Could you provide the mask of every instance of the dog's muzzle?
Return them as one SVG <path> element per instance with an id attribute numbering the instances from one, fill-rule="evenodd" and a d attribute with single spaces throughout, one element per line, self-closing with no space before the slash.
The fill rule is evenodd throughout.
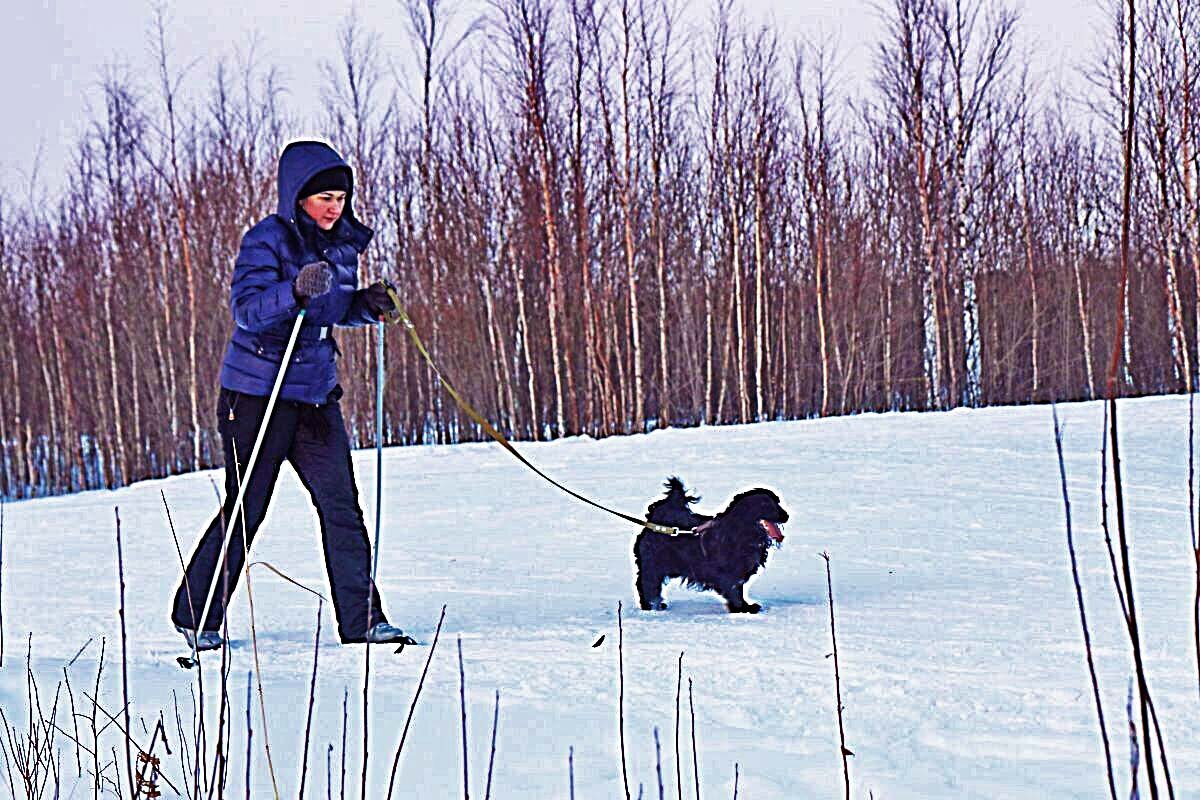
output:
<path id="1" fill-rule="evenodd" d="M 764 519 L 759 521 L 760 526 L 763 528 L 771 540 L 777 544 L 781 544 L 784 540 L 784 536 L 782 532 L 782 526 L 773 522 Z"/>

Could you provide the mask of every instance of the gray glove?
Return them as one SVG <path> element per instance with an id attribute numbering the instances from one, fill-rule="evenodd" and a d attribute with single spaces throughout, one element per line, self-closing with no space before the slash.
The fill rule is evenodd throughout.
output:
<path id="1" fill-rule="evenodd" d="M 325 262 L 313 262 L 303 266 L 294 281 L 293 292 L 296 297 L 302 304 L 310 299 L 324 294 L 329 291 L 332 285 L 332 273 Z"/>

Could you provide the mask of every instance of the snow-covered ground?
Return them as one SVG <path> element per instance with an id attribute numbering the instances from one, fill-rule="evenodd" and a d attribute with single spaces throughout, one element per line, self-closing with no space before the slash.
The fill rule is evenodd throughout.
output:
<path id="1" fill-rule="evenodd" d="M 543 469 L 602 503 L 639 514 L 671 473 L 702 494 L 701 510 L 716 511 L 737 491 L 760 485 L 776 488 L 792 515 L 785 541 L 749 590 L 766 608 L 759 616 L 728 615 L 716 595 L 669 588 L 667 613 L 641 612 L 632 588 L 632 527 L 576 502 L 540 481 L 494 444 L 386 450 L 380 585 L 391 620 L 429 644 L 443 603 L 448 606 L 445 626 L 401 761 L 398 797 L 449 798 L 463 795 L 457 640 L 461 640 L 467 682 L 471 794 L 483 798 L 495 693 L 501 697 L 492 798 L 566 798 L 571 747 L 576 798 L 624 797 L 618 746 L 618 602 L 624 603 L 625 721 L 632 796 L 657 797 L 654 728 L 660 729 L 665 797 L 677 797 L 674 734 L 677 659 L 683 655 L 683 796 L 694 796 L 687 692 L 693 686 L 701 797 L 732 797 L 735 764 L 742 798 L 836 798 L 844 794 L 823 550 L 831 557 L 847 742 L 854 796 L 893 800 L 940 798 L 1096 798 L 1109 794 L 1069 562 L 1049 407 L 1022 407 L 666 431 L 602 441 L 579 439 L 520 446 Z M 101 635 L 107 637 L 104 705 L 120 708 L 118 588 L 114 506 L 122 518 L 131 694 L 137 715 L 173 718 L 173 693 L 188 718 L 195 676 L 174 663 L 186 651 L 166 617 L 179 566 L 159 492 L 165 492 L 186 554 L 217 504 L 208 472 L 104 492 L 10 504 L 5 509 L 3 568 L 4 655 L 0 702 L 14 723 L 25 710 L 24 650 L 28 632 L 45 705 L 68 660 L 94 639 L 69 669 L 76 695 L 94 681 Z M 1200 708 L 1191 619 L 1195 576 L 1188 515 L 1188 406 L 1185 397 L 1122 402 L 1122 450 L 1136 593 L 1147 665 L 1178 798 L 1200 796 Z M 1100 529 L 1101 403 L 1060 406 L 1084 593 L 1120 785 L 1127 786 L 1129 751 L 1125 706 L 1132 664 Z M 282 797 L 297 794 L 313 649 L 316 599 L 257 567 L 252 574 L 271 750 Z M 340 797 L 343 702 L 349 715 L 346 797 L 357 797 L 361 770 L 363 646 L 339 646 L 327 605 L 321 637 L 316 724 L 306 796 L 326 797 L 326 759 L 332 759 L 333 797 Z M 316 518 L 296 478 L 286 468 L 252 556 L 327 594 Z M 383 798 L 391 760 L 428 647 L 372 650 L 370 798 Z M 244 586 L 231 610 L 234 736 L 229 796 L 243 796 L 246 675 L 254 667 Z M 254 710 L 253 796 L 271 796 L 260 721 Z M 374 452 L 354 456 L 367 518 L 374 517 Z M 75 750 L 59 737 L 72 776 Z M 178 783 L 178 758 L 167 758 L 167 774 Z"/>

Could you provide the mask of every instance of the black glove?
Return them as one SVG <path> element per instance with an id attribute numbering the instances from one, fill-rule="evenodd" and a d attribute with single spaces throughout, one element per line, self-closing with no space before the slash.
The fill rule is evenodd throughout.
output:
<path id="1" fill-rule="evenodd" d="M 376 282 L 365 289 L 363 298 L 366 308 L 372 317 L 376 319 L 381 319 L 392 312 L 396 311 L 396 307 L 390 295 L 387 285 L 382 282 Z"/>
<path id="2" fill-rule="evenodd" d="M 310 299 L 324 294 L 330 290 L 333 278 L 332 273 L 324 262 L 313 262 L 303 266 L 294 281 L 293 292 L 297 299 L 302 305 Z"/>

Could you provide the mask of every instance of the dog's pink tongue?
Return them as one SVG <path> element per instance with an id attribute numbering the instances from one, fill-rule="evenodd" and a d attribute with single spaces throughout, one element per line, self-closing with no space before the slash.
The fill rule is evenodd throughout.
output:
<path id="1" fill-rule="evenodd" d="M 767 520 L 760 520 L 760 524 L 765 530 L 770 538 L 777 543 L 782 543 L 784 536 L 779 526 L 772 522 Z"/>

